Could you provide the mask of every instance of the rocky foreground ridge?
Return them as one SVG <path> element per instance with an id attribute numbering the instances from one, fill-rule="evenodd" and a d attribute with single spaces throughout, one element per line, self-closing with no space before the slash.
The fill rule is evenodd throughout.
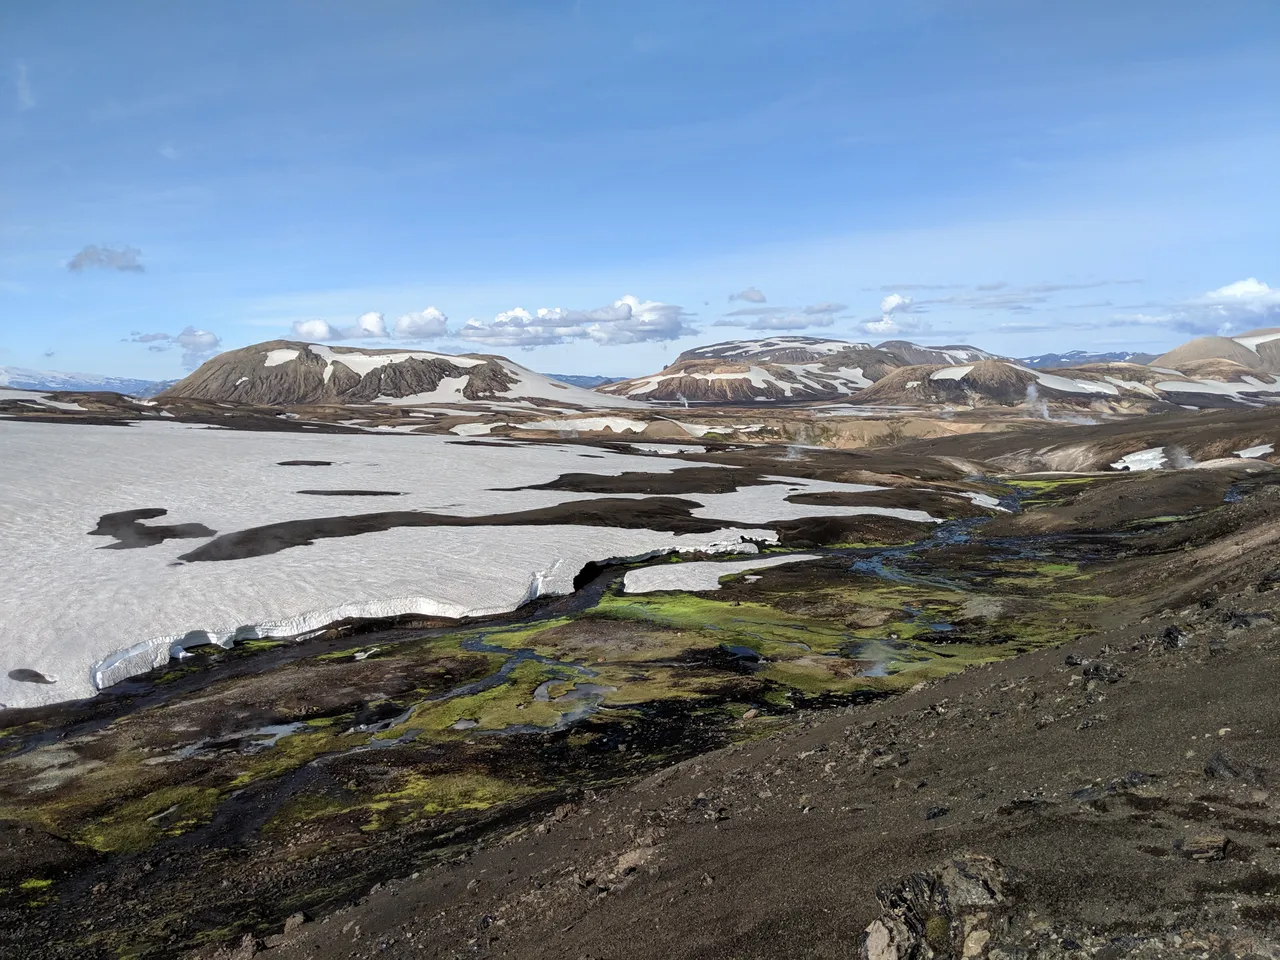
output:
<path id="1" fill-rule="evenodd" d="M 1267 546 L 1280 537 L 1273 490 L 1166 539 L 1178 553 L 1153 566 L 1132 565 L 1135 589 L 1158 592 L 1149 614 L 1029 655 L 919 688 L 901 699 L 810 716 L 795 727 L 679 764 L 625 790 L 584 793 L 489 848 L 464 850 L 444 869 L 378 887 L 358 903 L 325 917 L 296 916 L 282 933 L 206 955 L 280 959 L 385 957 L 812 958 L 1048 960 L 1095 958 L 1270 958 L 1280 953 L 1280 808 L 1272 791 L 1280 762 L 1280 732 L 1270 694 L 1280 663 L 1280 576 Z"/>

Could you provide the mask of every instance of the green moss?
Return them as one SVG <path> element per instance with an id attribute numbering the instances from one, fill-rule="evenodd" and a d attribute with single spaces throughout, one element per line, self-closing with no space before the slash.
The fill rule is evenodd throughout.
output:
<path id="1" fill-rule="evenodd" d="M 177 836 L 211 819 L 221 798 L 220 790 L 208 787 L 185 786 L 164 788 L 123 804 L 108 814 L 85 826 L 77 838 L 99 852 L 137 851 L 149 847 L 164 835 Z"/>
<path id="2" fill-rule="evenodd" d="M 545 681 L 553 679 L 569 682 L 586 679 L 584 675 L 573 675 L 561 668 L 549 667 L 537 661 L 529 660 L 514 666 L 502 683 L 477 693 L 422 705 L 405 724 L 406 729 L 418 729 L 438 734 L 449 729 L 460 720 L 475 720 L 480 730 L 498 730 L 517 725 L 549 728 L 555 725 L 563 714 L 578 706 L 573 702 L 558 703 L 535 700 L 535 691 Z"/>
<path id="3" fill-rule="evenodd" d="M 335 717 L 307 721 L 305 729 L 279 739 L 273 747 L 260 751 L 245 762 L 229 785 L 233 789 L 243 787 L 260 780 L 277 777 L 303 766 L 322 755 L 353 748 L 367 742 L 368 734 L 346 734 L 333 732 L 339 727 Z M 348 715 L 344 719 L 349 724 L 352 718 Z"/>
<path id="4" fill-rule="evenodd" d="M 478 631 L 466 635 L 460 640 L 479 640 L 491 646 L 512 650 L 526 649 L 535 646 L 537 637 L 548 630 L 571 623 L 570 618 L 557 618 L 528 625 L 516 626 Z"/>
<path id="5" fill-rule="evenodd" d="M 811 657 L 769 663 L 758 675 L 779 684 L 800 692 L 811 694 L 836 693 L 846 693 L 861 689 L 868 689 L 874 686 L 868 679 L 860 676 L 850 670 L 842 674 L 835 669 L 837 664 L 819 662 L 831 658 Z"/>
<path id="6" fill-rule="evenodd" d="M 268 639 L 251 639 L 238 641 L 232 649 L 239 652 L 246 653 L 255 653 L 267 651 L 279 648 L 285 646 L 286 642 L 282 640 Z"/>
<path id="7" fill-rule="evenodd" d="M 53 885 L 53 881 L 48 879 L 33 878 L 22 881 L 19 885 L 20 890 L 28 892 L 41 891 L 47 889 Z"/>
<path id="8" fill-rule="evenodd" d="M 1004 481 L 1007 485 L 1017 490 L 1037 493 L 1063 491 L 1072 491 L 1097 482 L 1104 482 L 1114 478 L 1093 476 L 1071 477 L 1039 479 L 1010 478 Z"/>
<path id="9" fill-rule="evenodd" d="M 692 673 L 685 668 L 628 664 L 598 667 L 598 677 L 592 682 L 614 687 L 614 691 L 604 695 L 603 705 L 610 707 L 632 706 L 662 700 L 677 699 L 684 700 L 697 699 L 732 681 L 733 677 Z"/>
<path id="10" fill-rule="evenodd" d="M 297 798 L 277 814 L 272 826 L 276 829 L 295 822 L 356 814 L 365 819 L 359 830 L 371 832 L 396 824 L 465 811 L 481 811 L 543 792 L 548 788 L 512 784 L 484 774 L 473 772 L 431 774 L 409 771 L 402 774 L 395 789 L 374 794 L 367 799 L 352 801 L 327 796 L 307 795 Z"/>
<path id="11" fill-rule="evenodd" d="M 950 924 L 944 916 L 932 916 L 926 921 L 925 930 L 925 938 L 929 945 L 936 951 L 942 951 L 948 947 L 950 940 Z"/>
<path id="12" fill-rule="evenodd" d="M 686 593 L 672 592 L 637 596 L 607 594 L 587 616 L 652 622 L 662 626 L 696 632 L 719 631 L 723 642 L 745 645 L 764 653 L 772 652 L 769 643 L 793 646 L 801 643 L 813 649 L 834 649 L 845 640 L 845 631 L 830 623 L 805 619 L 762 603 L 721 601 Z"/>

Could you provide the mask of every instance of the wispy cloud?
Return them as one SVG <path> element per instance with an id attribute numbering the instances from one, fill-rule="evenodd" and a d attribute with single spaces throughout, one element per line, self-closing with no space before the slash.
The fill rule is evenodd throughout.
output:
<path id="1" fill-rule="evenodd" d="M 16 97 L 19 110 L 30 110 L 35 108 L 36 102 L 31 86 L 28 67 L 25 61 L 17 61 L 15 75 Z"/>
<path id="2" fill-rule="evenodd" d="M 115 247 L 90 244 L 81 249 L 66 265 L 71 272 L 81 272 L 88 269 L 100 269 L 139 273 L 144 272 L 145 268 L 140 259 L 142 251 L 137 248 L 128 246 Z"/>
<path id="3" fill-rule="evenodd" d="M 754 330 L 798 330 L 829 327 L 835 323 L 836 315 L 847 308 L 845 304 L 832 302 L 820 302 L 800 308 L 781 306 L 740 308 L 729 312 L 713 325 L 719 327 L 739 327 Z"/>
<path id="4" fill-rule="evenodd" d="M 755 287 L 751 286 L 737 293 L 730 294 L 728 298 L 729 302 L 742 301 L 754 303 L 762 303 L 766 302 L 766 298 L 765 294 Z"/>
<path id="5" fill-rule="evenodd" d="M 1029 314 L 1053 302 L 1055 295 L 1068 291 L 1096 289 L 1109 286 L 1137 284 L 1143 281 L 1131 279 L 1106 279 L 1086 282 L 1039 282 L 1030 284 L 1016 285 L 1001 281 L 979 284 L 956 293 L 915 299 L 900 291 L 935 290 L 941 285 L 918 284 L 884 289 L 893 291 L 881 301 L 882 318 L 864 321 L 864 330 L 867 323 L 882 324 L 885 317 L 907 313 L 922 314 L 944 309 Z"/>
<path id="6" fill-rule="evenodd" d="M 953 289 L 962 289 L 964 285 L 951 283 L 947 284 L 915 283 L 902 283 L 900 284 L 884 284 L 879 287 L 879 292 L 909 291 L 914 292 L 933 291 Z M 878 288 L 863 288 L 868 292 Z"/>
<path id="7" fill-rule="evenodd" d="M 221 339 L 211 332 L 188 326 L 177 334 L 132 332 L 127 342 L 143 343 L 148 344 L 148 349 L 154 352 L 164 352 L 176 347 L 182 350 L 182 362 L 186 369 L 193 370 L 205 361 L 219 352 L 221 348 Z"/>
<path id="8" fill-rule="evenodd" d="M 176 161 L 181 159 L 182 155 L 181 151 L 171 143 L 165 143 L 159 148 L 159 152 L 162 157 L 170 161 Z"/>

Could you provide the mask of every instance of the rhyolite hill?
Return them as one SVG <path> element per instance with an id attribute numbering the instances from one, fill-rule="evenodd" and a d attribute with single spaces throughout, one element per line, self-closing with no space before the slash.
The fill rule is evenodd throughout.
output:
<path id="1" fill-rule="evenodd" d="M 591 407 L 634 406 L 631 402 L 553 380 L 499 356 L 478 354 L 456 356 L 421 350 L 373 349 L 273 340 L 220 354 L 163 393 L 163 397 L 270 406 L 377 403 L 416 404 L 498 401 L 527 402 L 534 405 Z"/>
<path id="2" fill-rule="evenodd" d="M 1280 372 L 1280 331 L 1257 331 L 1234 338 L 1208 338 L 1190 343 L 1145 365 L 1137 354 L 1122 362 L 1091 356 L 1078 352 L 1057 373 L 1044 365 L 1003 358 L 969 345 L 929 347 L 898 340 L 876 345 L 806 337 L 779 337 L 716 344 L 687 351 L 661 372 L 601 387 L 600 391 L 648 402 L 731 403 L 776 403 L 844 400 L 867 406 L 963 406 L 1068 405 L 1114 413 L 1156 410 L 1176 406 L 1202 408 L 1266 403 L 1280 397 L 1280 380 L 1266 372 Z"/>

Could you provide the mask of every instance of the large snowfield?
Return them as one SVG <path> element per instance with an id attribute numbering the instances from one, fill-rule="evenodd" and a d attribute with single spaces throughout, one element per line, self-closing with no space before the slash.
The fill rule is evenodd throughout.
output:
<path id="1" fill-rule="evenodd" d="M 187 646 L 268 636 L 298 636 L 344 618 L 409 614 L 457 617 L 505 613 L 540 595 L 570 593 L 575 575 L 590 561 L 637 557 L 673 550 L 752 551 L 744 539 L 773 539 L 768 529 L 727 529 L 695 534 L 561 524 L 529 526 L 416 526 L 339 536 L 243 559 L 182 561 L 180 557 L 220 536 L 272 523 L 392 511 L 421 511 L 471 517 L 545 508 L 597 494 L 505 489 L 544 483 L 567 473 L 665 472 L 691 465 L 677 457 L 655 457 L 569 444 L 477 443 L 450 437 L 251 432 L 152 422 L 123 427 L 0 420 L 0 634 L 0 704 L 18 708 L 90 696 L 102 688 L 165 663 Z M 787 478 L 785 483 L 740 488 L 735 493 L 685 495 L 702 505 L 694 515 L 751 524 L 797 516 L 889 513 L 929 522 L 928 514 L 863 507 L 799 506 L 784 499 L 799 491 L 876 489 Z M 141 522 L 143 527 L 191 525 L 189 537 L 130 547 L 110 535 L 90 535 L 105 514 L 148 509 L 168 512 Z M 306 491 L 365 491 L 359 495 L 305 495 Z M 330 465 L 280 465 L 280 461 L 327 461 Z"/>

